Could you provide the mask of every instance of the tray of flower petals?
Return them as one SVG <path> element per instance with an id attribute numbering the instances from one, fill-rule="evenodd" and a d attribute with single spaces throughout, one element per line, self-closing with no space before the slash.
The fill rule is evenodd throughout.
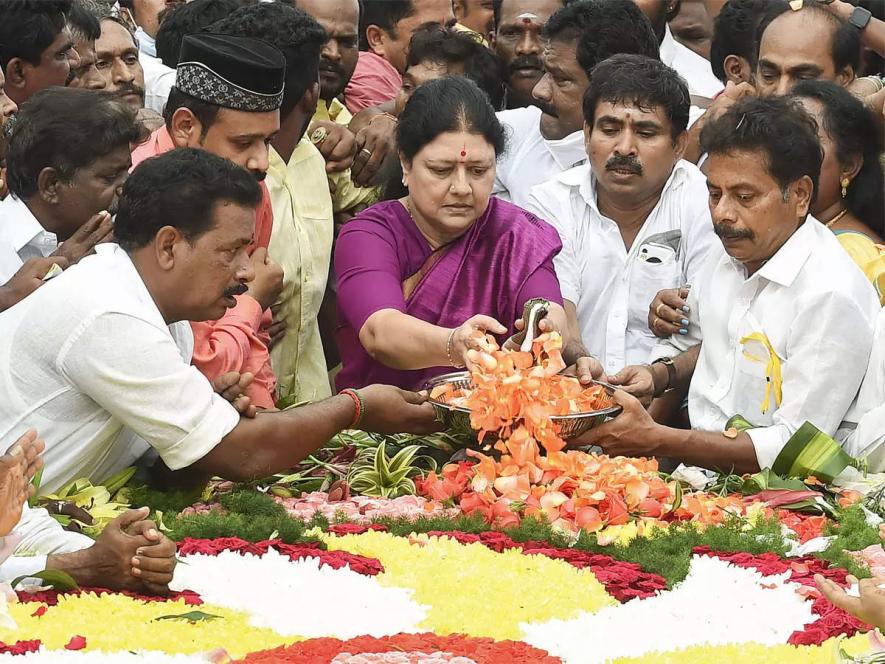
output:
<path id="1" fill-rule="evenodd" d="M 491 339 L 484 339 L 483 350 L 470 350 L 471 370 L 440 375 L 424 384 L 438 418 L 448 429 L 460 433 L 478 431 L 480 442 L 490 433 L 497 438 L 506 438 L 521 425 L 526 425 L 541 443 L 546 438 L 558 438 L 564 441 L 575 439 L 606 420 L 619 414 L 621 409 L 612 399 L 613 388 L 598 382 L 585 387 L 573 376 L 562 374 L 565 364 L 561 356 L 562 339 L 556 332 L 541 335 L 534 340 L 531 352 L 499 348 Z"/>

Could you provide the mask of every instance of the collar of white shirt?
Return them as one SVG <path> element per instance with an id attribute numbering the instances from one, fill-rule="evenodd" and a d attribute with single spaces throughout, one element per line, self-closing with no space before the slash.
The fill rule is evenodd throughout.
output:
<path id="1" fill-rule="evenodd" d="M 597 202 L 596 179 L 589 163 L 564 172 L 559 178 L 562 183 L 568 186 L 577 188 L 581 197 L 592 211 L 599 215 L 604 217 L 598 208 Z M 659 201 L 668 191 L 678 188 L 686 179 L 687 162 L 680 160 L 674 167 L 659 197 Z"/>
<path id="2" fill-rule="evenodd" d="M 139 47 L 139 50 L 153 57 L 157 57 L 155 39 L 145 32 L 141 26 L 138 26 L 135 32 L 135 36 Z"/>
<path id="3" fill-rule="evenodd" d="M 0 217 L 3 221 L 0 225 L 0 242 L 10 244 L 17 253 L 30 244 L 40 251 L 45 256 L 52 252 L 57 244 L 57 240 L 55 234 L 46 231 L 27 206 L 25 202 L 13 196 L 9 197 L 0 203 Z"/>
<path id="4" fill-rule="evenodd" d="M 587 155 L 586 151 L 583 131 L 577 131 L 561 139 L 555 140 L 544 139 L 544 142 L 549 152 L 561 169 L 569 169 L 587 159 Z"/>

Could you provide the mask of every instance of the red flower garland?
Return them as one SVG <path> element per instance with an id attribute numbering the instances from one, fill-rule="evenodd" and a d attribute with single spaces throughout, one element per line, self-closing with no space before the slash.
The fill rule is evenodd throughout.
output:
<path id="1" fill-rule="evenodd" d="M 145 603 L 175 601 L 183 599 L 187 605 L 197 606 L 204 603 L 198 594 L 189 590 L 178 592 L 171 592 L 168 596 L 148 595 L 126 590 L 117 591 L 104 588 L 92 587 L 82 587 L 76 590 L 66 591 L 50 590 L 34 592 L 15 591 L 20 602 L 42 602 L 48 607 L 57 606 L 59 595 L 77 595 L 81 593 L 92 593 L 97 595 L 110 594 L 124 595 Z M 41 611 L 39 607 L 35 614 Z"/>
<path id="2" fill-rule="evenodd" d="M 0 654 L 22 655 L 33 652 L 38 652 L 42 644 L 42 642 L 39 639 L 31 640 L 18 641 L 13 644 L 7 644 L 0 641 Z"/>
<path id="3" fill-rule="evenodd" d="M 792 634 L 787 642 L 793 645 L 819 645 L 829 638 L 841 635 L 852 636 L 858 632 L 870 631 L 872 627 L 832 604 L 817 592 L 813 577 L 817 573 L 844 587 L 848 585 L 846 578 L 848 572 L 841 568 L 830 567 L 829 562 L 808 555 L 789 560 L 785 560 L 773 553 L 756 555 L 743 552 L 735 553 L 713 552 L 707 547 L 698 547 L 693 550 L 694 554 L 714 556 L 740 567 L 755 569 L 764 575 L 780 574 L 790 571 L 789 581 L 814 589 L 808 595 L 814 598 L 811 612 L 821 617 Z"/>
<path id="4" fill-rule="evenodd" d="M 446 636 L 440 636 L 432 633 L 402 634 L 379 638 L 363 636 L 345 641 L 331 638 L 316 638 L 273 649 L 251 653 L 238 662 L 249 664 L 282 664 L 289 662 L 300 664 L 327 664 L 337 655 L 343 652 L 356 654 L 411 651 L 432 652 L 446 652 L 470 658 L 480 664 L 562 664 L 561 660 L 545 651 L 519 641 L 495 641 L 489 638 L 478 638 L 455 634 Z"/>
<path id="5" fill-rule="evenodd" d="M 321 564 L 337 569 L 347 566 L 354 572 L 368 576 L 374 576 L 384 571 L 382 564 L 376 559 L 341 551 L 329 551 L 321 549 L 319 542 L 311 542 L 300 544 L 287 544 L 278 539 L 252 543 L 235 537 L 212 539 L 201 539 L 187 538 L 178 544 L 179 555 L 201 554 L 216 555 L 223 551 L 231 551 L 242 554 L 264 555 L 271 547 L 294 561 L 308 557 L 318 558 Z"/>

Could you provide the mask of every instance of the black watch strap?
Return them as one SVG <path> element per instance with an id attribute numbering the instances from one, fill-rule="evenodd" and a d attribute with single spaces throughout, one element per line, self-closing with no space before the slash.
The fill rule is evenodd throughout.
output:
<path id="1" fill-rule="evenodd" d="M 859 30 L 862 30 L 866 28 L 871 19 L 872 15 L 870 11 L 862 7 L 859 6 L 854 8 L 853 12 L 849 17 L 848 22 Z"/>
<path id="2" fill-rule="evenodd" d="M 652 364 L 663 364 L 666 366 L 668 379 L 666 387 L 660 392 L 662 393 L 672 388 L 676 377 L 676 368 L 673 359 L 669 357 L 656 359 Z"/>

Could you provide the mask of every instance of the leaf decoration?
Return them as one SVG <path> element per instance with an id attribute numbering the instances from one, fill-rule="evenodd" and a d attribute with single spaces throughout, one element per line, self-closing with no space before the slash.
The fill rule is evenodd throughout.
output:
<path id="1" fill-rule="evenodd" d="M 11 583 L 11 587 L 14 588 L 25 579 L 31 578 L 35 578 L 39 579 L 56 590 L 63 592 L 74 590 L 78 590 L 79 586 L 75 579 L 65 572 L 60 570 L 52 569 L 47 569 L 40 572 L 20 576 L 14 579 Z"/>
<path id="2" fill-rule="evenodd" d="M 221 618 L 221 616 L 200 611 L 195 610 L 180 614 L 172 614 L 161 616 L 154 618 L 154 621 L 171 620 L 185 621 L 193 624 L 200 621 L 209 621 Z"/>

